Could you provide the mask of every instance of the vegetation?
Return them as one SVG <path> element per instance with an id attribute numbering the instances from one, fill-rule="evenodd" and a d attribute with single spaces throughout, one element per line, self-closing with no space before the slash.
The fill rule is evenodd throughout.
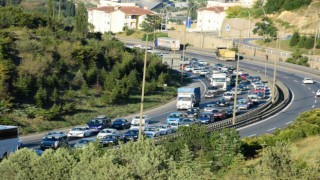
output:
<path id="1" fill-rule="evenodd" d="M 272 13 L 277 12 L 283 10 L 290 10 L 297 9 L 303 6 L 308 5 L 313 1 L 311 0 L 268 0 L 265 6 L 266 12 L 268 13 Z"/>
<path id="2" fill-rule="evenodd" d="M 91 118 L 101 113 L 115 117 L 135 112 L 138 108 L 142 75 L 143 59 L 144 53 L 139 50 L 129 50 L 125 48 L 124 44 L 118 41 L 110 34 L 90 33 L 86 15 L 86 10 L 83 5 L 77 6 L 75 17 L 67 9 L 61 13 L 61 18 L 51 13 L 55 7 L 48 1 L 47 11 L 43 14 L 37 11 L 25 11 L 18 7 L 12 6 L 0 7 L 0 95 L 1 103 L 0 114 L 2 115 L 1 122 L 7 122 L 4 124 L 19 124 L 22 128 L 21 132 L 25 133 L 45 130 L 84 123 Z M 175 79 L 175 75 L 171 74 L 167 66 L 163 65 L 158 57 L 149 55 L 148 59 L 146 79 L 146 108 L 169 101 L 175 94 L 171 88 L 163 90 L 163 82 L 172 87 L 179 86 L 178 82 L 180 78 Z M 68 23 L 64 21 L 71 18 L 73 23 Z M 132 109 L 122 108 L 126 106 Z"/>
<path id="3" fill-rule="evenodd" d="M 262 20 L 262 22 L 258 22 L 254 25 L 257 26 L 253 29 L 253 33 L 263 37 L 265 43 L 270 42 L 275 39 L 277 38 L 277 34 L 278 30 L 274 25 L 272 21 L 267 17 L 263 17 Z"/>
<path id="4" fill-rule="evenodd" d="M 278 130 L 274 133 L 252 138 L 241 140 L 239 135 L 235 129 L 226 129 L 208 133 L 204 126 L 195 125 L 188 127 L 180 127 L 178 131 L 179 137 L 170 141 L 158 141 L 146 140 L 140 143 L 132 143 L 122 144 L 118 147 L 104 149 L 97 143 L 90 144 L 82 149 L 71 149 L 61 148 L 56 151 L 50 150 L 45 151 L 42 156 L 38 156 L 31 150 L 23 148 L 0 163 L 0 179 L 45 179 L 49 178 L 78 179 L 90 179 L 94 177 L 98 179 L 209 179 L 243 179 L 319 179 L 320 175 L 318 164 L 320 157 L 318 151 L 320 146 L 316 145 L 315 149 L 307 149 L 305 141 L 299 141 L 309 136 L 313 141 L 307 144 L 314 144 L 319 136 L 313 137 L 320 134 L 320 110 L 316 109 L 301 114 L 293 124 L 283 130 Z M 305 151 L 303 155 L 296 153 L 301 149 Z"/>
<path id="5" fill-rule="evenodd" d="M 291 54 L 292 57 L 289 58 L 285 61 L 287 62 L 300 65 L 308 67 L 310 66 L 308 62 L 308 58 L 303 56 L 302 57 L 302 52 L 298 49 L 296 50 L 292 53 Z"/>

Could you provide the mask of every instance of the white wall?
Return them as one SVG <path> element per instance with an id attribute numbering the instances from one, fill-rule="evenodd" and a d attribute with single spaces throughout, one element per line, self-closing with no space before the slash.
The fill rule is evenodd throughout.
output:
<path id="1" fill-rule="evenodd" d="M 208 11 L 204 10 L 205 11 L 198 11 L 197 24 L 197 30 L 204 31 L 220 31 L 222 24 L 226 16 L 224 12 L 220 13 L 216 13 L 212 11 Z"/>
<path id="2" fill-rule="evenodd" d="M 97 32 L 103 32 L 101 33 L 107 32 L 111 30 L 110 14 L 105 13 L 105 12 L 93 10 L 88 12 L 88 22 L 92 24 L 94 27 L 94 31 Z"/>
<path id="3" fill-rule="evenodd" d="M 111 13 L 111 31 L 114 33 L 122 32 L 123 30 L 124 25 L 125 21 L 125 14 L 121 11 L 116 11 Z"/>
<path id="4" fill-rule="evenodd" d="M 257 0 L 242 0 L 240 1 L 241 5 L 242 6 L 251 8 L 252 6 L 253 8 L 253 6 Z"/>

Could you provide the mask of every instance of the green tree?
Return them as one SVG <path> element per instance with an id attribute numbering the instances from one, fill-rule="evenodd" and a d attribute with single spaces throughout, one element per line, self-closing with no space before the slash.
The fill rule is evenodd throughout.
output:
<path id="1" fill-rule="evenodd" d="M 306 42 L 307 38 L 304 34 L 304 36 L 301 36 L 299 39 L 298 47 L 300 48 L 304 48 L 306 46 Z"/>
<path id="2" fill-rule="evenodd" d="M 313 36 L 309 36 L 306 40 L 305 44 L 305 48 L 308 49 L 312 49 L 314 45 L 314 37 Z"/>
<path id="3" fill-rule="evenodd" d="M 35 101 L 36 101 L 36 105 L 39 107 L 43 107 L 47 100 L 47 90 L 45 88 L 41 87 L 39 88 L 38 89 L 34 97 Z"/>
<path id="4" fill-rule="evenodd" d="M 265 43 L 270 42 L 277 37 L 277 34 L 278 30 L 274 25 L 272 21 L 267 17 L 263 17 L 262 20 L 262 22 L 258 22 L 254 25 L 257 26 L 253 29 L 253 33 L 258 35 L 263 36 L 264 40 Z"/>
<path id="5" fill-rule="evenodd" d="M 88 91 L 89 89 L 86 81 L 85 80 L 82 82 L 81 89 L 81 93 L 84 95 L 88 95 Z"/>
<path id="6" fill-rule="evenodd" d="M 267 13 L 271 13 L 279 11 L 282 7 L 286 0 L 268 0 L 265 5 L 265 9 Z"/>
<path id="7" fill-rule="evenodd" d="M 297 45 L 299 42 L 300 35 L 299 32 L 294 32 L 290 40 L 290 41 L 289 45 L 292 47 Z"/>
<path id="8" fill-rule="evenodd" d="M 88 32 L 88 13 L 85 7 L 84 3 L 79 3 L 77 8 L 76 11 L 76 23 L 75 28 L 76 32 L 80 34 L 84 37 L 86 37 Z"/>
<path id="9" fill-rule="evenodd" d="M 59 96 L 58 91 L 55 87 L 54 90 L 53 90 L 51 95 L 50 98 L 52 102 L 57 103 L 59 100 Z"/>
<path id="10" fill-rule="evenodd" d="M 161 21 L 162 19 L 157 15 L 147 15 L 144 21 L 142 22 L 141 27 L 144 30 L 142 31 L 149 32 L 153 32 L 153 31 L 161 28 Z"/>
<path id="11" fill-rule="evenodd" d="M 47 0 L 47 14 L 51 17 L 53 17 L 54 11 L 53 0 Z"/>

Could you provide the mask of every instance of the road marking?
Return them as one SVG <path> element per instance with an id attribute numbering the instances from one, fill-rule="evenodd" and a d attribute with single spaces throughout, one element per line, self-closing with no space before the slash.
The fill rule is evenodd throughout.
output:
<path id="1" fill-rule="evenodd" d="M 317 100 L 315 100 L 315 103 L 317 103 Z"/>
<path id="2" fill-rule="evenodd" d="M 309 90 L 312 90 L 310 89 L 312 88 L 308 87 Z"/>
<path id="3" fill-rule="evenodd" d="M 307 85 L 303 84 L 301 85 L 305 86 Z"/>
<path id="4" fill-rule="evenodd" d="M 292 121 L 288 121 L 290 122 L 284 123 L 287 125 L 291 123 L 292 123 Z"/>
<path id="5" fill-rule="evenodd" d="M 255 123 L 250 124 L 246 126 L 239 128 L 236 130 L 240 130 L 248 128 L 252 126 L 254 126 L 258 124 L 262 123 L 269 120 L 270 119 L 271 119 L 277 116 L 281 113 L 285 111 L 290 107 L 294 100 L 295 96 L 293 92 L 292 93 L 292 97 L 291 101 L 283 110 L 268 118 L 257 122 Z"/>
<path id="6" fill-rule="evenodd" d="M 201 96 L 202 99 L 203 97 L 204 96 L 207 89 L 207 88 L 204 82 L 200 79 L 195 79 L 198 80 L 203 84 L 203 85 L 205 89 L 204 88 L 204 92 Z"/>
<path id="7" fill-rule="evenodd" d="M 296 81 L 295 79 L 294 82 L 298 83 L 297 79 Z"/>
<path id="8" fill-rule="evenodd" d="M 314 93 L 316 92 L 312 91 L 313 94 L 316 94 Z"/>
<path id="9" fill-rule="evenodd" d="M 314 108 L 316 106 L 314 105 L 311 107 Z"/>
<path id="10" fill-rule="evenodd" d="M 251 134 L 253 135 L 249 135 L 248 137 L 252 137 L 257 135 L 255 134 Z"/>
<path id="11" fill-rule="evenodd" d="M 266 130 L 269 132 L 274 130 L 278 127 L 275 127 L 273 128 Z"/>

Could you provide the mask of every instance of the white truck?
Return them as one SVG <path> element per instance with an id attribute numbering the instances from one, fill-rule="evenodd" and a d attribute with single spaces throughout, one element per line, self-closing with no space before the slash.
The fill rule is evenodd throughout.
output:
<path id="1" fill-rule="evenodd" d="M 178 110 L 184 110 L 189 109 L 193 107 L 199 106 L 201 97 L 200 87 L 193 88 L 189 88 L 183 87 L 182 88 L 178 88 L 177 102 L 176 106 Z"/>
<path id="2" fill-rule="evenodd" d="M 212 74 L 211 81 L 210 85 L 211 84 L 213 86 L 218 87 L 220 91 L 226 91 L 227 89 L 227 75 L 224 73 L 219 73 L 215 74 Z"/>

